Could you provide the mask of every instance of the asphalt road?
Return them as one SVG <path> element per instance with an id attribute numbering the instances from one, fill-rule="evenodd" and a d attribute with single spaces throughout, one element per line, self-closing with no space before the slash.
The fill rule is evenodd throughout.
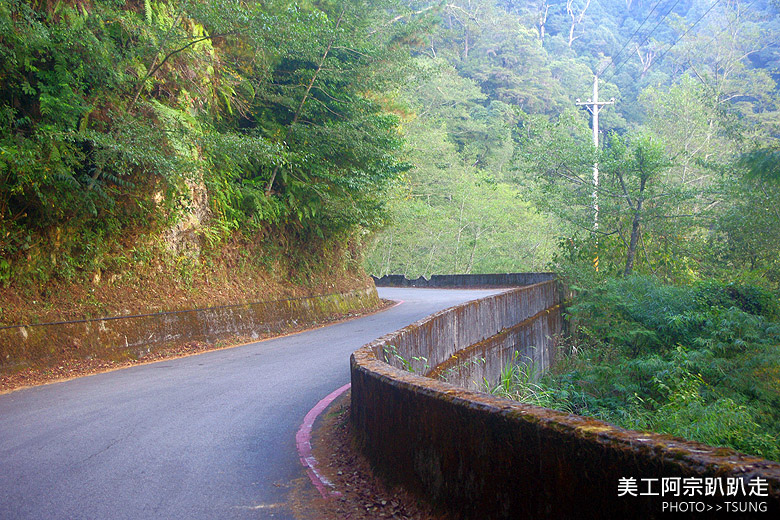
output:
<path id="1" fill-rule="evenodd" d="M 380 289 L 381 297 L 405 302 L 382 313 L 294 335 L 170 361 L 163 361 L 0 395 L 0 519 L 233 519 L 256 518 L 295 519 L 287 498 L 292 485 L 305 475 L 296 453 L 295 434 L 307 411 L 330 392 L 349 382 L 349 354 L 364 344 L 444 308 L 496 292 L 481 290 Z"/>

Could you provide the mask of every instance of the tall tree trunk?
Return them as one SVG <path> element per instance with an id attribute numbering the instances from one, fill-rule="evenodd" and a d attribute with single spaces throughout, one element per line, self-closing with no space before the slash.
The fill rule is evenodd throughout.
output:
<path id="1" fill-rule="evenodd" d="M 574 32 L 577 25 L 581 24 L 588 8 L 591 0 L 586 0 L 586 2 L 579 14 L 576 12 L 573 4 L 574 0 L 567 0 L 566 7 L 567 12 L 571 20 L 569 35 L 568 45 L 571 49 L 574 40 L 576 40 L 580 36 L 575 37 Z"/>
<path id="2" fill-rule="evenodd" d="M 655 57 L 655 53 L 652 49 L 648 49 L 644 56 L 641 53 L 639 45 L 636 45 L 636 52 L 639 58 L 642 65 L 642 71 L 640 77 L 644 77 L 652 65 Z"/>
<path id="3" fill-rule="evenodd" d="M 633 218 L 630 239 L 627 254 L 626 264 L 624 273 L 625 277 L 631 275 L 633 271 L 634 263 L 639 236 L 641 220 L 641 212 L 643 203 L 644 191 L 646 183 L 646 177 L 643 176 L 640 181 L 640 190 L 636 202 Z"/>
<path id="4" fill-rule="evenodd" d="M 549 10 L 549 6 L 545 0 L 539 8 L 539 36 L 541 41 L 544 41 L 546 29 L 546 24 L 548 16 Z"/>
<path id="5" fill-rule="evenodd" d="M 390 264 L 392 249 L 393 249 L 394 233 L 392 230 L 390 234 L 390 239 L 387 251 L 386 259 L 385 260 L 384 275 L 389 275 Z M 380 276 L 382 276 L 382 272 L 380 272 Z"/>
<path id="6" fill-rule="evenodd" d="M 474 244 L 471 250 L 469 262 L 466 272 L 466 274 L 471 274 L 474 264 L 475 254 L 477 247 L 479 239 L 483 235 L 483 230 L 481 226 L 477 223 L 474 240 Z"/>
<path id="7" fill-rule="evenodd" d="M 458 229 L 454 259 L 454 265 L 452 274 L 458 274 L 458 259 L 462 234 L 462 233 L 466 226 L 462 226 L 465 201 L 465 199 L 461 201 L 458 224 Z"/>
<path id="8" fill-rule="evenodd" d="M 627 257 L 624 275 L 627 276 L 631 275 L 633 270 L 636 251 L 639 236 L 640 222 L 640 215 L 638 211 L 634 214 L 629 244 L 627 253 Z"/>

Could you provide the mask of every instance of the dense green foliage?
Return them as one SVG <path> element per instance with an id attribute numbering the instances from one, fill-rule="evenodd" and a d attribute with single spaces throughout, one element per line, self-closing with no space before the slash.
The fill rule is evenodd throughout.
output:
<path id="1" fill-rule="evenodd" d="M 522 365 L 508 374 L 506 382 L 493 390 L 526 402 L 599 418 L 626 428 L 661 432 L 718 446 L 729 446 L 741 451 L 780 461 L 780 305 L 776 294 L 748 285 L 702 282 L 686 288 L 665 285 L 650 277 L 634 276 L 613 280 L 598 289 L 584 292 L 569 310 L 576 333 L 569 343 L 569 352 L 551 373 L 536 381 Z"/>
<path id="2" fill-rule="evenodd" d="M 685 282 L 708 276 L 762 279 L 775 286 L 780 279 L 777 269 L 779 214 L 765 209 L 776 203 L 778 194 L 771 178 L 748 175 L 748 163 L 761 168 L 772 161 L 742 161 L 739 154 L 753 150 L 776 150 L 778 107 L 777 68 L 780 56 L 776 43 L 780 28 L 777 6 L 768 1 L 716 3 L 700 0 L 650 2 L 605 0 L 519 2 L 510 0 L 469 0 L 444 3 L 411 1 L 409 19 L 426 19 L 431 27 L 420 39 L 414 55 L 427 74 L 411 77 L 402 91 L 410 112 L 403 125 L 412 167 L 394 194 L 394 224 L 379 234 L 366 266 L 377 274 L 399 272 L 411 275 L 441 273 L 534 269 L 553 258 L 556 243 L 567 244 L 557 255 L 593 262 L 598 255 L 601 273 L 646 272 Z M 594 161 L 587 111 L 575 109 L 575 100 L 591 96 L 594 73 L 600 76 L 600 98 L 617 100 L 600 113 L 602 182 L 594 187 L 591 172 Z M 656 143 L 658 167 L 646 181 L 641 204 L 637 204 L 640 181 L 636 174 L 622 172 L 640 141 Z M 598 191 L 599 229 L 594 229 L 593 191 Z M 555 269 L 570 268 L 556 260 Z"/>
<path id="3" fill-rule="evenodd" d="M 494 272 L 504 270 L 542 269 L 554 244 L 551 227 L 555 225 L 534 211 L 518 186 L 509 180 L 512 149 L 507 143 L 518 118 L 509 105 L 496 101 L 484 106 L 485 97 L 473 81 L 459 76 L 453 67 L 443 60 L 420 57 L 415 62 L 417 69 L 400 96 L 409 101 L 412 114 L 405 118 L 403 130 L 407 138 L 406 153 L 412 168 L 394 188 L 390 209 L 395 223 L 381 234 L 367 262 L 368 269 L 377 274 L 400 273 L 414 276 L 453 272 Z M 517 223 L 523 223 L 522 233 Z"/>
<path id="4" fill-rule="evenodd" d="M 776 46 L 766 45 L 780 29 L 772 3 L 642 2 L 542 0 L 530 3 L 505 0 L 377 2 L 346 0 L 330 2 L 164 0 L 128 1 L 13 0 L 1 4 L 0 123 L 0 276 L 5 282 L 70 277 L 104 268 L 129 237 L 197 220 L 201 246 L 216 246 L 235 232 L 294 235 L 297 240 L 344 236 L 381 227 L 389 214 L 393 223 L 376 236 L 366 266 L 377 274 L 539 270 L 556 254 L 592 263 L 598 254 L 602 274 L 639 270 L 689 282 L 701 276 L 742 276 L 778 284 L 778 212 L 765 209 L 777 200 L 777 175 L 749 173 L 770 167 L 777 128 Z M 589 94 L 593 73 L 601 75 L 601 95 L 618 99 L 600 116 L 603 140 L 601 185 L 591 186 L 590 165 L 596 158 L 589 144 L 586 113 L 574 111 L 574 99 Z M 656 167 L 644 183 L 629 166 L 643 142 L 656 144 Z M 599 229 L 594 229 L 593 190 L 599 191 Z M 738 152 L 757 150 L 742 160 Z"/>
<path id="5" fill-rule="evenodd" d="M 400 143 L 390 92 L 403 72 L 406 53 L 394 26 L 386 23 L 393 11 L 390 3 L 356 0 L 328 2 L 165 0 L 126 1 L 10 0 L 0 4 L 0 223 L 1 279 L 7 283 L 45 282 L 52 277 L 69 278 L 110 266 L 111 257 L 132 243 L 131 236 L 167 229 L 196 216 L 201 245 L 213 247 L 233 233 L 283 233 L 304 241 L 309 237 L 339 237 L 381 223 L 384 186 L 404 168 L 394 154 Z"/>

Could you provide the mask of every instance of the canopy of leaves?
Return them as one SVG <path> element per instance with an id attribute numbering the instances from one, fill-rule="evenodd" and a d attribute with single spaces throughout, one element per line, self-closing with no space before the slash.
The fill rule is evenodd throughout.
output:
<path id="1" fill-rule="evenodd" d="M 67 276 L 90 270 L 103 257 L 93 249 L 119 247 L 120 237 L 166 228 L 197 210 L 201 215 L 211 244 L 236 231 L 251 233 L 263 229 L 288 229 L 300 236 L 335 236 L 382 223 L 384 187 L 405 168 L 396 153 L 400 146 L 392 91 L 404 75 L 408 51 L 398 39 L 404 28 L 390 23 L 398 7 L 391 2 L 352 0 L 310 2 L 218 0 L 93 0 L 89 2 L 11 0 L 0 4 L 0 247 L 5 265 L 0 277 L 43 281 L 54 274 Z M 206 208 L 197 194 L 206 189 Z"/>
<path id="2" fill-rule="evenodd" d="M 566 236 L 560 258 L 579 256 L 590 266 L 598 255 L 602 274 L 624 271 L 633 229 L 631 206 L 636 199 L 630 182 L 621 185 L 620 168 L 609 168 L 609 148 L 601 158 L 601 184 L 594 187 L 592 168 L 597 159 L 591 147 L 586 110 L 580 119 L 572 114 L 576 100 L 590 97 L 594 73 L 600 76 L 600 98 L 617 100 L 599 112 L 600 143 L 619 143 L 621 135 L 650 135 L 664 147 L 664 169 L 647 184 L 637 231 L 636 269 L 688 281 L 712 272 L 719 239 L 736 240 L 733 201 L 752 198 L 749 186 L 735 181 L 746 169 L 738 164 L 736 152 L 765 144 L 776 133 L 777 77 L 769 64 L 778 62 L 776 8 L 767 1 L 715 3 L 697 0 L 660 2 L 564 0 L 515 1 L 509 0 L 457 0 L 443 4 L 426 1 L 408 1 L 409 11 L 399 19 L 428 27 L 413 52 L 424 73 L 411 76 L 401 96 L 408 103 L 412 122 L 403 126 L 411 140 L 419 143 L 434 131 L 445 130 L 444 140 L 453 144 L 449 163 L 465 166 L 457 176 L 477 185 L 486 177 L 498 182 L 519 183 L 523 199 L 549 215 L 545 220 L 553 235 Z M 384 247 L 387 260 L 390 234 L 402 250 L 431 251 L 431 239 L 438 244 L 435 256 L 448 256 L 448 260 L 414 272 L 449 272 L 465 263 L 452 258 L 463 235 L 453 231 L 421 233 L 417 222 L 397 203 L 394 214 L 398 223 L 379 236 L 377 247 Z M 413 200 L 428 199 L 428 186 L 439 185 L 444 174 L 421 158 L 410 160 L 415 165 L 405 192 Z M 477 204 L 472 214 L 468 204 L 453 204 L 472 220 L 488 223 L 487 204 Z M 442 216 L 448 229 L 461 229 L 459 210 Z M 522 236 L 533 219 L 525 213 L 513 224 Z M 713 234 L 720 219 L 730 220 L 732 231 Z M 599 229 L 594 234 L 595 212 L 593 191 L 598 191 Z M 749 266 L 746 260 L 733 257 L 735 271 Z M 403 270 L 408 263 L 398 258 L 390 263 Z M 760 227 L 742 230 L 757 238 Z M 558 237 L 546 236 L 544 242 L 556 241 Z M 553 248 L 545 248 L 548 261 Z"/>

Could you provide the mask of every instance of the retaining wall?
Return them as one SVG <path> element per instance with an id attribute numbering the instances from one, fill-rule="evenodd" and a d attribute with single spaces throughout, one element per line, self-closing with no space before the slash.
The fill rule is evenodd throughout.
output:
<path id="1" fill-rule="evenodd" d="M 0 329 L 0 376 L 28 366 L 49 366 L 66 359 L 121 359 L 127 357 L 140 357 L 161 346 L 192 341 L 211 341 L 234 336 L 257 338 L 263 335 L 284 333 L 302 325 L 320 322 L 334 315 L 375 308 L 381 304 L 374 286 L 346 293 L 283 300 L 242 304 L 132 316 L 121 316 L 69 322 L 7 327 Z"/>
<path id="2" fill-rule="evenodd" d="M 518 289 L 443 311 L 356 350 L 351 359 L 352 389 L 351 419 L 357 442 L 376 470 L 392 485 L 401 485 L 458 519 L 545 518 L 654 518 L 662 515 L 664 504 L 697 503 L 706 511 L 685 516 L 695 518 L 755 518 L 757 512 L 725 512 L 725 508 L 764 507 L 769 517 L 780 512 L 780 464 L 734 452 L 656 434 L 629 431 L 595 420 L 520 404 L 417 374 L 444 374 L 461 355 L 470 360 L 506 345 L 517 348 L 530 342 L 553 357 L 554 343 L 543 345 L 532 331 L 538 321 L 547 322 L 545 334 L 558 328 L 560 295 L 554 281 L 535 286 Z M 687 484 L 702 490 L 705 482 L 741 486 L 768 496 L 702 496 L 653 496 L 640 493 L 660 492 L 661 480 L 678 483 L 680 495 Z M 637 492 L 619 496 L 619 485 L 628 486 L 632 478 Z M 474 372 L 456 380 L 468 384 L 475 376 Z M 415 373 L 400 369 L 409 362 Z"/>

